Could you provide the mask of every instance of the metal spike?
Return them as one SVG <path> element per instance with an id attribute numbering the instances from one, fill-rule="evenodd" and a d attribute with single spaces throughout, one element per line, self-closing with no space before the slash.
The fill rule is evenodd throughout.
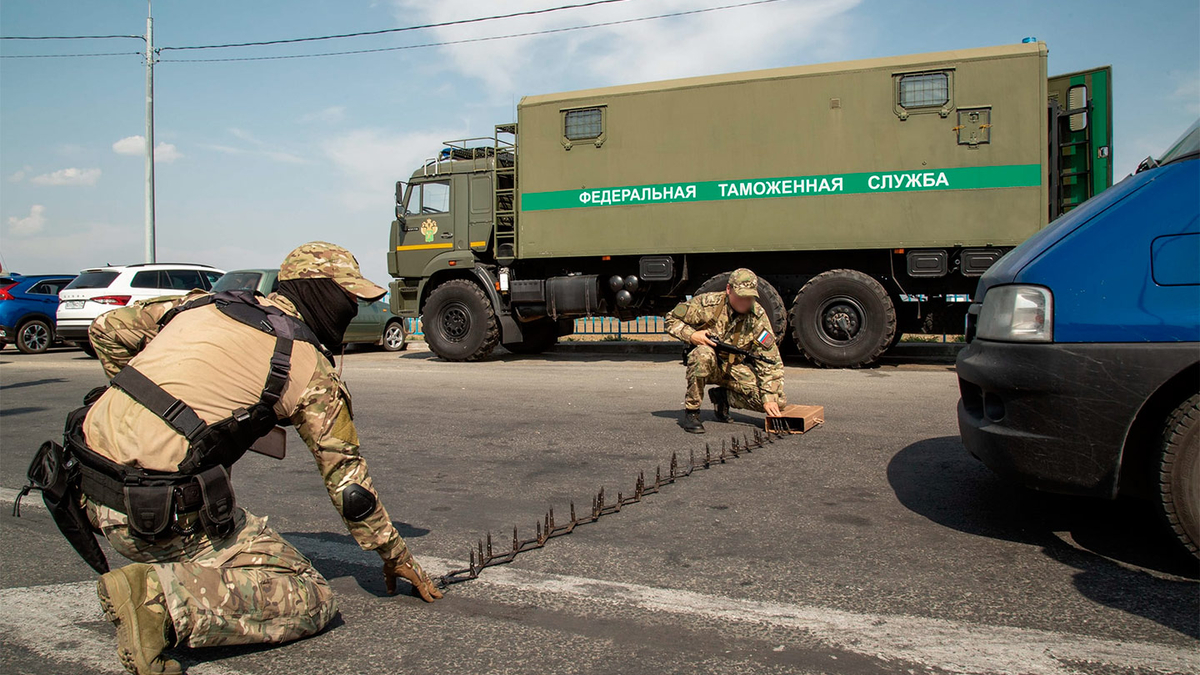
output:
<path id="1" fill-rule="evenodd" d="M 488 559 L 493 556 L 493 549 L 492 536 L 489 530 L 487 533 L 487 549 L 486 547 Z"/>
<path id="2" fill-rule="evenodd" d="M 703 465 L 705 469 L 709 468 L 711 461 L 711 456 L 708 447 L 706 446 L 704 462 Z"/>
<path id="3" fill-rule="evenodd" d="M 552 507 L 548 512 L 548 517 L 550 529 L 555 529 L 555 525 L 554 512 Z"/>
<path id="4" fill-rule="evenodd" d="M 484 560 L 484 550 L 483 541 L 479 539 L 478 544 L 478 552 L 480 560 Z"/>
<path id="5" fill-rule="evenodd" d="M 656 474 L 654 487 L 656 489 L 660 487 L 662 481 L 661 476 L 661 464 L 656 467 Z"/>
<path id="6" fill-rule="evenodd" d="M 677 458 L 677 453 L 673 450 L 672 454 L 669 467 L 669 477 L 673 480 L 676 476 L 678 467 Z"/>
<path id="7" fill-rule="evenodd" d="M 470 551 L 470 561 L 469 566 L 472 572 L 474 572 L 476 568 L 476 563 L 475 552 L 472 548 Z"/>
<path id="8" fill-rule="evenodd" d="M 520 542 L 518 538 L 518 533 L 517 528 L 514 524 L 513 533 L 513 552 L 514 554 L 518 552 L 520 548 Z"/>
<path id="9" fill-rule="evenodd" d="M 573 526 L 577 521 L 576 516 L 575 506 L 572 500 L 570 503 L 570 512 L 571 522 Z"/>

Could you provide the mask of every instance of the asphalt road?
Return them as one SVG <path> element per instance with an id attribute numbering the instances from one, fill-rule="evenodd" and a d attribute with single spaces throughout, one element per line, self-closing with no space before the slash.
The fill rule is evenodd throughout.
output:
<path id="1" fill-rule="evenodd" d="M 293 433 L 282 463 L 250 454 L 235 471 L 239 503 L 270 522 L 312 559 L 337 591 L 342 618 L 322 634 L 295 644 L 265 648 L 178 650 L 191 673 L 1145 673 L 1200 672 L 1200 591 L 1196 561 L 1177 554 L 1146 507 L 1037 494 L 1003 483 L 964 451 L 956 432 L 957 383 L 951 364 L 892 363 L 871 370 L 827 371 L 790 364 L 785 387 L 792 402 L 824 405 L 826 425 L 694 475 L 471 582 L 456 585 L 435 605 L 384 594 L 377 555 L 360 551 L 344 531 L 305 449 Z M 639 471 L 665 470 L 672 452 L 686 454 L 762 423 L 757 415 L 740 415 L 732 426 L 709 421 L 705 438 L 686 434 L 678 427 L 684 369 L 671 355 L 550 354 L 536 357 L 505 356 L 483 364 L 445 364 L 417 346 L 405 353 L 353 352 L 344 359 L 363 448 L 383 500 L 413 551 L 435 573 L 463 562 L 471 545 L 488 530 L 508 542 L 515 523 L 526 538 L 549 507 L 564 515 L 571 501 L 585 511 L 597 489 L 630 494 Z M 74 555 L 34 497 L 15 519 L 7 511 L 33 448 L 59 432 L 65 412 L 103 378 L 97 362 L 69 349 L 31 358 L 8 349 L 0 353 L 0 658 L 1 673 L 119 672 L 112 629 L 99 614 L 92 571 Z"/>

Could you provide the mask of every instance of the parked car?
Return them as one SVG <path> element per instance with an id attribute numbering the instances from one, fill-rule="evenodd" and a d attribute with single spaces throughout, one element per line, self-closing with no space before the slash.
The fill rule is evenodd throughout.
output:
<path id="1" fill-rule="evenodd" d="M 88 338 L 88 330 L 94 320 L 103 313 L 135 301 L 170 295 L 182 295 L 195 288 L 209 290 L 224 271 L 205 265 L 194 264 L 149 263 L 124 266 L 109 266 L 84 270 L 62 290 L 56 318 L 56 330 L 63 340 L 74 342 L 91 356 L 95 355 Z"/>
<path id="2" fill-rule="evenodd" d="M 1003 257 L 981 278 L 968 319 L 968 345 L 957 359 L 961 396 L 958 406 L 959 427 L 966 449 L 997 473 L 1042 490 L 1110 498 L 1129 495 L 1153 499 L 1183 545 L 1200 558 L 1200 198 L 1200 124 L 1198 120 L 1160 160 L 1144 160 L 1138 172 L 1062 217 Z"/>
<path id="3" fill-rule="evenodd" d="M 344 338 L 344 344 L 374 344 L 382 346 L 386 351 L 401 351 L 407 348 L 404 319 L 391 313 L 389 304 L 386 298 L 372 303 L 360 300 L 358 313 L 346 331 Z M 278 289 L 278 269 L 245 269 L 228 272 L 214 284 L 213 291 L 219 291 L 243 289 L 255 290 L 264 295 L 274 292 Z"/>
<path id="4" fill-rule="evenodd" d="M 59 339 L 54 330 L 56 313 L 59 302 L 58 294 L 74 277 L 70 275 L 26 275 L 12 274 L 0 278 L 0 348 L 11 342 L 23 353 L 31 354 L 43 352 Z"/>

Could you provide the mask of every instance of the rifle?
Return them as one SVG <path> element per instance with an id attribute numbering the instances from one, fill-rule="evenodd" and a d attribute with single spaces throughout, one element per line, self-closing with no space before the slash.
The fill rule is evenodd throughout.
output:
<path id="1" fill-rule="evenodd" d="M 716 340 L 710 337 L 709 339 L 714 343 L 713 347 L 715 351 L 728 353 L 743 357 L 744 361 L 749 365 L 759 362 L 770 365 L 776 365 L 777 362 L 771 359 L 734 346 L 730 344 Z"/>

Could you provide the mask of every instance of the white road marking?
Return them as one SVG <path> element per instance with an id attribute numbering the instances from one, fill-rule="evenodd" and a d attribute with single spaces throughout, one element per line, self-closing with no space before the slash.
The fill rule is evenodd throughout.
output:
<path id="1" fill-rule="evenodd" d="M 958 673 L 1009 673 L 1063 675 L 1079 672 L 1073 664 L 1101 664 L 1140 672 L 1193 673 L 1200 671 L 1200 651 L 1163 644 L 1110 640 L 1078 634 L 970 623 L 923 617 L 862 613 L 794 604 L 755 601 L 590 578 L 543 573 L 507 566 L 488 568 L 474 584 L 518 590 L 522 592 L 563 596 L 614 606 L 733 622 L 761 624 L 801 631 L 833 647 L 886 661 L 906 662 Z M 77 633 L 95 635 L 74 625 L 79 622 L 100 620 L 91 583 L 0 590 L 0 624 L 24 643 L 51 645 Z M 294 534 L 287 538 L 309 557 L 377 567 L 377 555 L 357 548 L 349 538 L 343 543 Z M 74 659 L 93 664 L 92 655 L 113 648 L 105 640 L 93 637 L 86 647 L 69 650 Z M 462 566 L 462 561 L 420 557 L 422 565 L 434 575 Z M 0 502 L 11 503 L 17 491 L 0 488 Z M 196 673 L 232 671 L 207 670 L 207 665 Z"/>

